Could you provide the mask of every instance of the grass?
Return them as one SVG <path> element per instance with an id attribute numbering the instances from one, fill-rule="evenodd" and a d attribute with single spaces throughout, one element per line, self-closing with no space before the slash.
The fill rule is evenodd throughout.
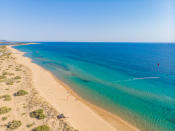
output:
<path id="1" fill-rule="evenodd" d="M 49 131 L 51 129 L 46 125 L 43 125 L 39 126 L 32 130 L 35 131 Z"/>
<path id="2" fill-rule="evenodd" d="M 44 119 L 45 117 L 45 115 L 43 113 L 43 109 L 40 109 L 33 111 L 30 113 L 30 117 L 38 119 Z"/>
<path id="3" fill-rule="evenodd" d="M 24 90 L 20 90 L 14 94 L 16 95 L 14 96 L 23 96 L 28 94 L 28 92 Z"/>
<path id="4" fill-rule="evenodd" d="M 7 95 L 0 96 L 0 99 L 3 99 L 5 101 L 10 101 L 12 99 L 10 95 L 7 94 Z"/>
<path id="5" fill-rule="evenodd" d="M 21 121 L 14 120 L 10 122 L 9 122 L 7 126 L 7 128 L 12 129 L 12 130 L 15 129 L 19 128 L 22 124 Z"/>
<path id="6" fill-rule="evenodd" d="M 11 111 L 11 108 L 7 107 L 8 106 L 4 106 L 0 108 L 0 115 L 3 114 L 5 114 Z"/>

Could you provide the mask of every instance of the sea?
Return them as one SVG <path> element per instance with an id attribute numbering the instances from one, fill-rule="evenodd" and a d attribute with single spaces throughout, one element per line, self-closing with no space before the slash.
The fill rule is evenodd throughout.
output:
<path id="1" fill-rule="evenodd" d="M 26 52 L 25 56 L 31 58 L 33 62 L 48 70 L 65 83 L 81 97 L 91 103 L 112 113 L 113 114 L 118 116 L 135 126 L 142 131 L 175 131 L 175 43 L 140 43 L 98 42 L 37 42 L 38 44 L 24 45 L 13 47 L 21 51 Z"/>

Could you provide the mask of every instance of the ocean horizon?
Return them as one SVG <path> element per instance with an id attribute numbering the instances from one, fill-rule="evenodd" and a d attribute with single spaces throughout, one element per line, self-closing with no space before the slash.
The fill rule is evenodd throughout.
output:
<path id="1" fill-rule="evenodd" d="M 41 44 L 23 45 L 13 47 L 26 53 L 25 56 L 30 57 L 34 63 L 38 64 L 51 72 L 62 81 L 69 85 L 72 90 L 76 92 L 79 96 L 93 104 L 102 108 L 122 118 L 143 131 L 174 131 L 175 127 L 175 60 L 175 45 L 167 42 L 166 44 L 158 43 L 135 43 L 133 42 L 129 43 L 117 42 L 119 43 L 111 42 L 37 42 Z"/>

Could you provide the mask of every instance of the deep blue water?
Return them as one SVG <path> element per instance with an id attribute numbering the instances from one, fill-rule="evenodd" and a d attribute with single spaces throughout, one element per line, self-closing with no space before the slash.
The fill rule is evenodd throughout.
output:
<path id="1" fill-rule="evenodd" d="M 22 51 L 27 52 L 26 56 L 32 58 L 34 62 L 49 70 L 67 84 L 77 93 L 82 97 L 90 102 L 111 112 L 119 116 L 144 131 L 175 131 L 175 44 L 169 44 L 167 43 L 163 44 L 155 43 L 157 44 L 145 43 L 99 43 L 77 42 L 39 42 L 42 44 L 20 46 L 16 46 L 15 48 Z"/>

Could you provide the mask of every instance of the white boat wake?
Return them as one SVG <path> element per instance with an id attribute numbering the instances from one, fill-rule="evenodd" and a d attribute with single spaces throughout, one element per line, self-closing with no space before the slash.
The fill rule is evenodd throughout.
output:
<path id="1" fill-rule="evenodd" d="M 151 79 L 160 79 L 160 77 L 144 77 L 140 78 L 135 78 L 124 80 L 113 81 L 116 83 L 119 82 L 126 82 L 138 80 Z"/>

